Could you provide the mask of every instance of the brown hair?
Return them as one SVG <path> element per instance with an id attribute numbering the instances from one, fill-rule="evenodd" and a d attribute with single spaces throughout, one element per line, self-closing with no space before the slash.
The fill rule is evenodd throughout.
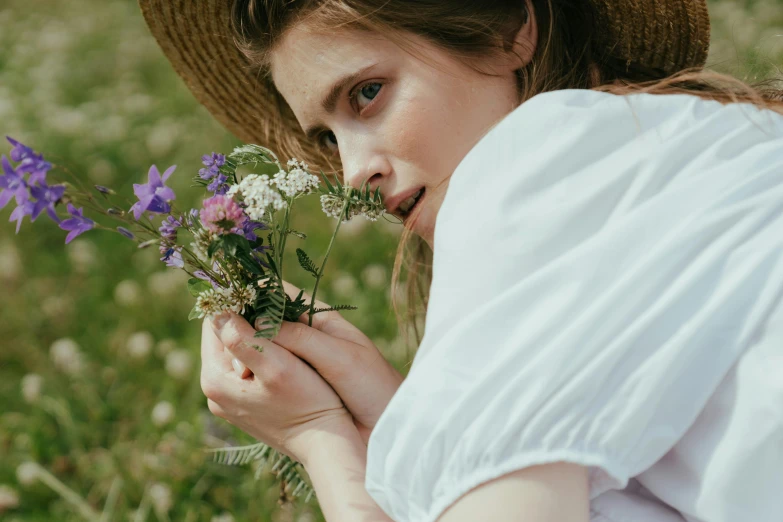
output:
<path id="1" fill-rule="evenodd" d="M 391 6 L 389 0 L 235 0 L 232 10 L 232 24 L 236 43 L 275 93 L 280 114 L 291 115 L 290 108 L 274 87 L 268 70 L 270 54 L 287 29 L 306 20 L 316 31 L 343 28 L 382 33 L 410 53 L 417 53 L 404 37 L 405 33 L 413 33 L 425 38 L 481 73 L 480 58 L 510 52 L 515 35 L 529 16 L 526 4 L 518 0 L 453 0 L 446 2 L 435 0 L 395 0 Z M 771 79 L 752 86 L 730 76 L 697 69 L 685 70 L 668 77 L 663 70 L 647 68 L 611 56 L 595 28 L 596 13 L 592 2 L 583 0 L 531 0 L 538 27 L 539 39 L 533 58 L 517 75 L 520 103 L 539 93 L 568 88 L 594 89 L 619 94 L 642 92 L 657 94 L 687 93 L 724 103 L 748 102 L 783 113 L 783 90 L 775 89 Z M 431 269 L 431 253 L 423 241 L 407 229 L 403 232 L 394 267 L 392 286 L 396 288 L 402 272 L 407 272 L 407 304 L 406 318 L 415 331 L 418 341 L 421 337 L 416 320 L 426 308 Z M 293 140 L 289 139 L 282 145 L 289 156 L 308 157 Z M 328 156 L 308 159 L 315 164 L 328 164 L 334 173 L 339 171 Z M 283 118 L 270 124 L 276 135 L 284 137 Z M 393 291 L 393 306 L 400 318 L 399 303 Z M 416 302 L 423 304 L 423 310 L 415 306 Z"/>

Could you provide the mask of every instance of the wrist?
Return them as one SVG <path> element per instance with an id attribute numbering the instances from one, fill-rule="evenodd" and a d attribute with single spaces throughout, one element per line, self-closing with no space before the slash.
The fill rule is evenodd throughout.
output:
<path id="1" fill-rule="evenodd" d="M 317 467 L 339 464 L 342 459 L 348 459 L 353 462 L 360 458 L 363 463 L 366 459 L 367 446 L 363 441 L 358 430 L 351 422 L 347 422 L 311 432 L 299 455 L 301 456 L 300 461 L 309 473 Z"/>

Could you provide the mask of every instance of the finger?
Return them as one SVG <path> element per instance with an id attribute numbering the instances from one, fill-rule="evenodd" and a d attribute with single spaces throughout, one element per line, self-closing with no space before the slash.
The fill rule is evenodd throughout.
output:
<path id="1" fill-rule="evenodd" d="M 329 334 L 301 323 L 283 322 L 278 335 L 272 340 L 275 344 L 284 348 L 308 363 L 325 376 L 330 373 L 334 373 L 329 369 L 340 368 L 351 368 L 356 369 L 357 365 L 362 364 L 372 354 L 368 352 L 375 349 L 363 346 Z"/>
<path id="2" fill-rule="evenodd" d="M 275 350 L 281 350 L 281 348 L 268 340 L 254 337 L 256 330 L 242 317 L 234 313 L 227 312 L 213 318 L 211 322 L 216 334 L 227 351 L 254 374 L 258 375 L 262 374 L 265 367 L 275 363 Z"/>
<path id="3" fill-rule="evenodd" d="M 232 358 L 231 362 L 234 369 L 237 374 L 243 379 L 253 375 L 252 371 L 248 368 L 240 361 L 236 358 Z"/>
<path id="4" fill-rule="evenodd" d="M 349 322 L 337 311 L 331 311 L 327 312 L 321 312 L 313 315 L 312 327 L 330 335 L 355 342 L 358 342 L 365 336 Z M 299 294 L 300 290 L 295 286 L 284 281 L 283 283 L 286 293 L 293 299 Z M 298 319 L 299 323 L 309 324 L 309 315 L 306 311 Z M 316 298 L 315 303 L 317 308 L 328 308 L 331 306 L 317 299 Z M 304 291 L 303 296 L 306 302 L 311 302 L 311 295 Z"/>
<path id="5" fill-rule="evenodd" d="M 225 411 L 222 408 L 219 404 L 209 398 L 207 401 L 208 408 L 212 414 L 218 417 L 225 419 L 226 415 Z"/>
<path id="6" fill-rule="evenodd" d="M 221 370 L 225 373 L 232 369 L 231 359 L 224 349 L 223 344 L 216 335 L 211 325 L 209 320 L 205 319 L 202 324 L 202 338 L 201 342 L 202 360 L 202 369 L 208 369 L 217 368 Z"/>

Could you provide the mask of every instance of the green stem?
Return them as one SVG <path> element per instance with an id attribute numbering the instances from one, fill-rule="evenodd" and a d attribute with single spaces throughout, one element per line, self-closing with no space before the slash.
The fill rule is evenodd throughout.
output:
<path id="1" fill-rule="evenodd" d="M 346 209 L 350 203 L 350 200 L 346 200 L 340 214 L 340 218 L 334 231 L 329 244 L 322 263 L 317 275 L 312 294 L 309 312 L 308 326 L 312 326 L 313 317 L 315 312 L 316 295 L 320 281 L 324 273 L 325 266 L 336 239 L 337 234 L 345 216 Z"/>

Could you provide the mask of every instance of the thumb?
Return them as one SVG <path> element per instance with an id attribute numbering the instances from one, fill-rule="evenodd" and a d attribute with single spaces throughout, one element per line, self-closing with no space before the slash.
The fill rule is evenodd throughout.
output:
<path id="1" fill-rule="evenodd" d="M 211 319 L 212 328 L 222 343 L 225 349 L 255 374 L 259 373 L 262 367 L 262 356 L 261 352 L 271 344 L 267 339 L 253 337 L 257 331 L 242 317 L 234 313 L 226 312 Z"/>

